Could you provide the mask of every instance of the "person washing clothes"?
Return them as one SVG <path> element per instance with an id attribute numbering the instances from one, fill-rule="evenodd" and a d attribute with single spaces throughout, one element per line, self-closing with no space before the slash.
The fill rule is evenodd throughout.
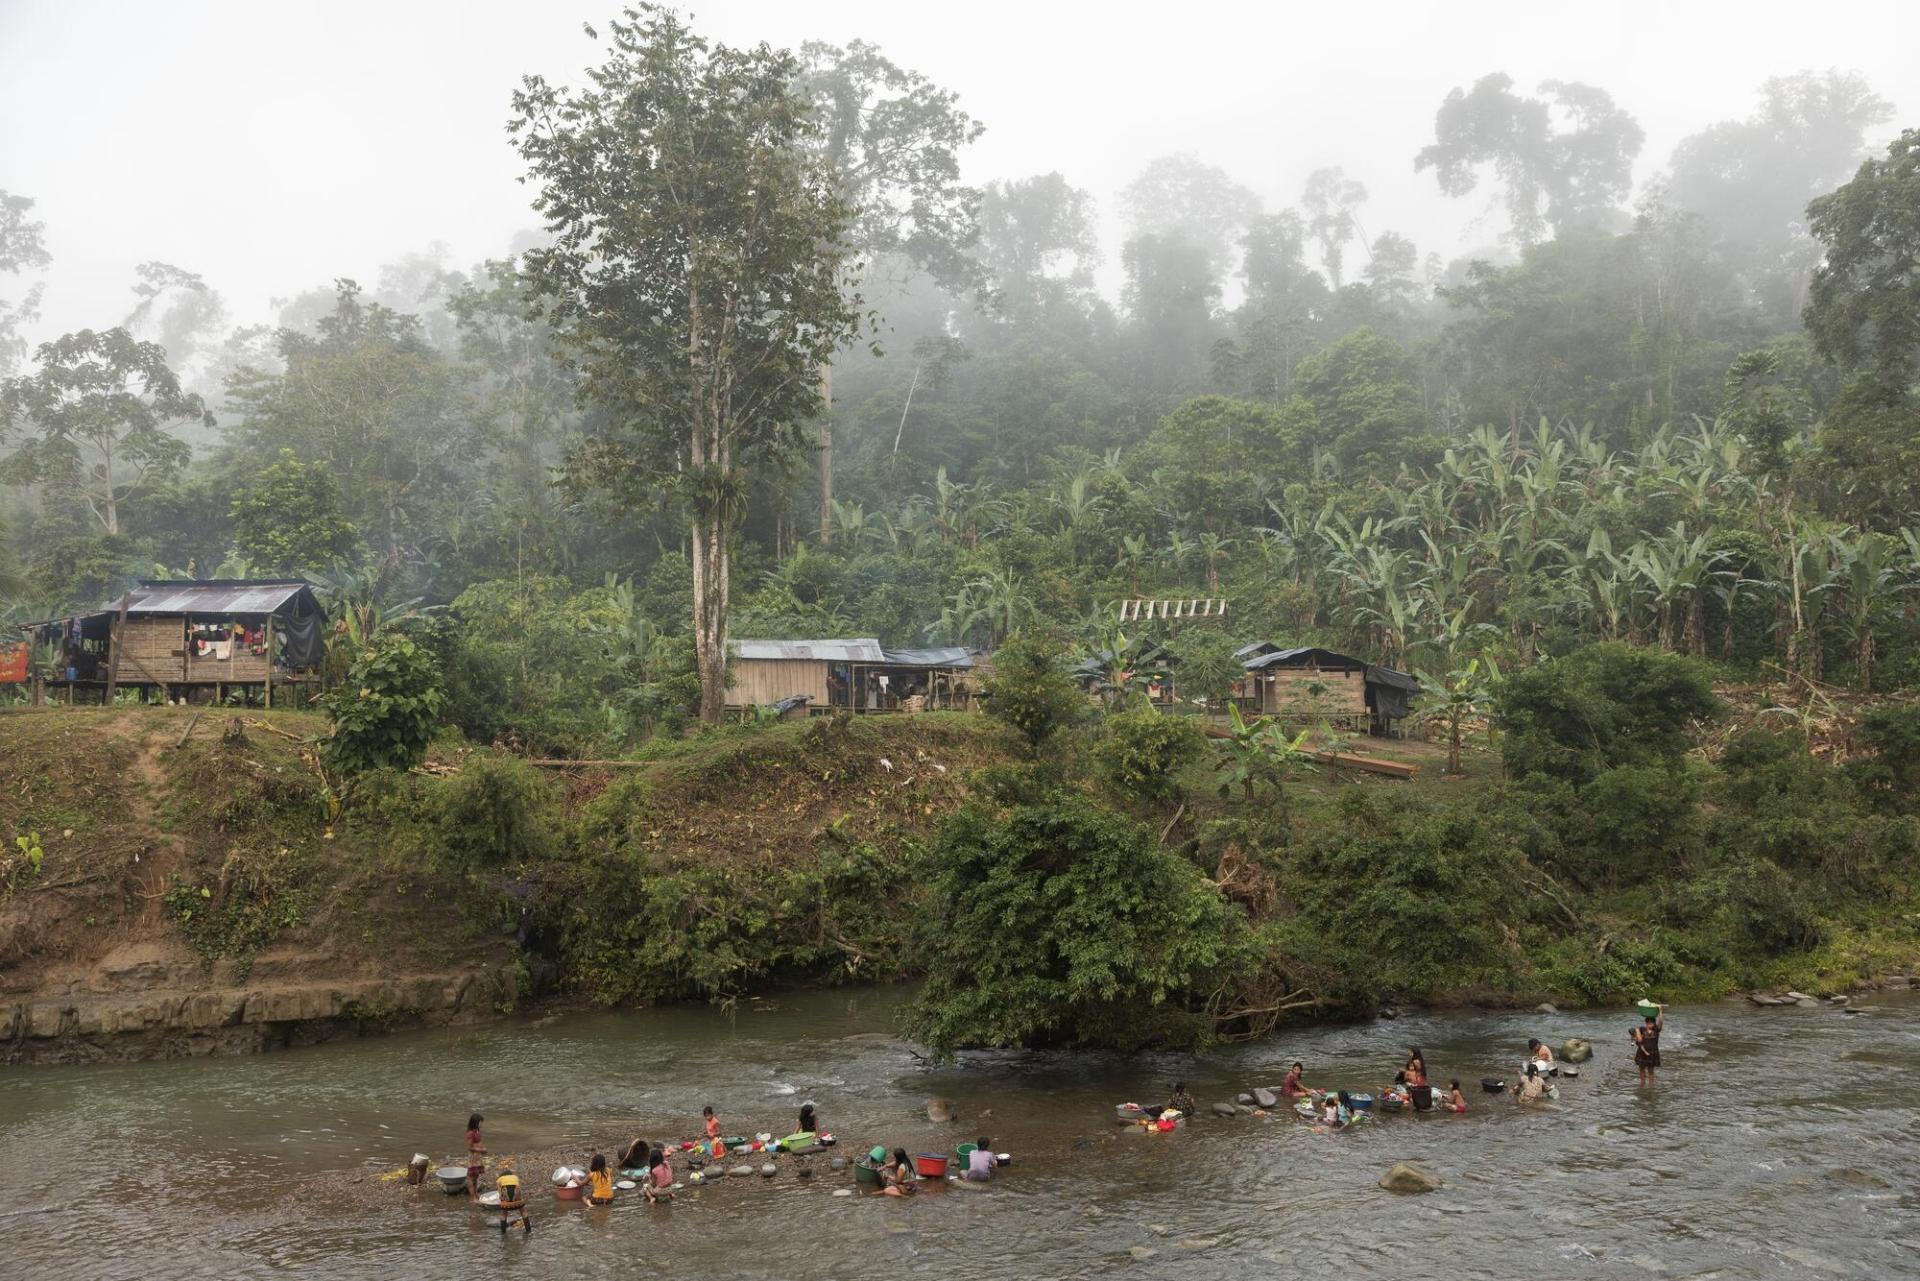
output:
<path id="1" fill-rule="evenodd" d="M 975 1148 L 968 1156 L 968 1164 L 963 1177 L 971 1181 L 987 1182 L 993 1179 L 997 1163 L 989 1138 L 983 1135 L 978 1138 Z"/>

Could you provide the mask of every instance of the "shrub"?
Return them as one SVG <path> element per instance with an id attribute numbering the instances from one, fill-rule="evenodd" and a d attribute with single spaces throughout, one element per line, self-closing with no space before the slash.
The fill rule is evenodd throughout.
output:
<path id="1" fill-rule="evenodd" d="M 355 657 L 342 685 L 321 696 L 319 701 L 332 723 L 334 733 L 320 744 L 325 763 L 350 775 L 378 768 L 410 768 L 423 760 L 444 700 L 439 683 L 439 670 L 431 655 L 407 636 L 390 631 L 381 634 Z"/>
<path id="2" fill-rule="evenodd" d="M 1193 1010 L 1209 981 L 1248 960 L 1245 920 L 1193 866 L 1160 846 L 1149 830 L 1074 793 L 1061 790 L 1005 811 L 974 802 L 948 820 L 928 860 L 931 900 L 923 953 L 930 978 L 904 1017 L 908 1033 L 942 1054 L 962 1045 L 1007 1046 L 1084 1045 L 1132 1048 L 1163 1033 L 1197 1039 L 1204 1027 Z"/>
<path id="3" fill-rule="evenodd" d="M 1417 996 L 1456 984 L 1497 983 L 1514 968 L 1509 926 L 1524 923 L 1528 900 L 1521 881 L 1522 862 L 1512 837 L 1482 807 L 1468 804 L 1423 807 L 1397 796 L 1383 800 L 1357 790 L 1343 798 L 1334 821 L 1313 824 L 1313 835 L 1300 845 L 1287 884 L 1298 899 L 1302 929 L 1332 945 L 1343 970 L 1372 976 L 1378 994 Z"/>
<path id="4" fill-rule="evenodd" d="M 1877 708 L 1866 716 L 1857 733 L 1858 742 L 1869 751 L 1848 762 L 1848 771 L 1862 793 L 1877 807 L 1891 813 L 1920 814 L 1920 705 L 1909 704 Z"/>
<path id="5" fill-rule="evenodd" d="M 1065 671 L 1061 647 L 1051 639 L 1036 633 L 1024 633 L 1009 640 L 994 655 L 994 674 L 984 682 L 987 713 L 1013 726 L 1035 752 L 1058 732 L 1080 720 L 1087 712 L 1087 701 Z"/>
<path id="6" fill-rule="evenodd" d="M 1178 771 L 1202 754 L 1205 738 L 1199 728 L 1189 720 L 1145 709 L 1117 714 L 1107 719 L 1105 734 L 1094 750 L 1094 760 L 1104 778 L 1118 793 L 1156 803 L 1170 803 L 1180 794 Z"/>
<path id="7" fill-rule="evenodd" d="M 540 843 L 539 813 L 548 799 L 548 787 L 531 766 L 510 757 L 476 756 L 468 760 L 459 774 L 438 783 L 432 796 L 438 851 L 450 865 L 469 871 L 495 868 L 535 852 Z"/>
<path id="8" fill-rule="evenodd" d="M 1677 924 L 1707 933 L 1730 954 L 1771 958 L 1794 950 L 1816 948 L 1826 941 L 1828 931 L 1792 878 L 1777 865 L 1764 858 L 1749 857 L 1723 863 L 1705 875 L 1684 883 L 1672 894 L 1668 911 Z"/>
<path id="9" fill-rule="evenodd" d="M 1691 725 L 1716 715 L 1720 707 L 1704 664 L 1683 656 L 1616 643 L 1595 645 L 1511 676 L 1500 686 L 1498 722 L 1505 732 L 1504 757 L 1507 772 L 1516 779 L 1544 773 L 1583 786 L 1611 767 L 1629 764 L 1656 764 L 1675 769 L 1691 745 Z"/>

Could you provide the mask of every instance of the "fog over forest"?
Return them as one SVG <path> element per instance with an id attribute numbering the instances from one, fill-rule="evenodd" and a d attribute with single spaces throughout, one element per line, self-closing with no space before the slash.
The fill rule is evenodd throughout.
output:
<path id="1" fill-rule="evenodd" d="M 604 3 L 338 3 L 319 8 L 231 3 L 75 5 L 19 0 L 0 6 L 1 186 L 35 198 L 53 260 L 34 341 L 125 315 L 135 265 L 156 258 L 205 277 L 236 324 L 275 320 L 273 304 L 346 274 L 371 284 L 383 265 L 419 253 L 457 270 L 502 253 L 535 224 L 502 130 L 509 91 L 528 72 L 569 80 L 591 57 L 579 28 L 612 12 Z M 1116 301 L 1122 285 L 1119 191 L 1156 155 L 1187 153 L 1222 168 L 1274 211 L 1297 203 L 1309 173 L 1333 165 L 1366 186 L 1365 229 L 1408 236 L 1423 254 L 1497 253 L 1501 226 L 1490 189 L 1448 200 L 1411 159 L 1431 138 L 1433 109 L 1450 89 L 1503 70 L 1525 89 L 1554 78 L 1603 87 L 1647 132 L 1633 168 L 1636 200 L 1687 134 L 1753 112 L 1762 81 L 1806 69 L 1857 70 L 1908 120 L 1920 91 L 1910 51 L 1920 42 L 1920 8 L 1896 2 L 1849 5 L 1842 23 L 1785 3 L 1675 5 L 1654 23 L 1636 7 L 1377 4 L 1365 12 L 1248 3 L 1194 6 L 980 3 L 957 15 L 906 5 L 730 0 L 692 10 L 702 31 L 731 43 L 871 40 L 897 62 L 952 90 L 987 131 L 963 158 L 972 184 L 1057 170 L 1095 198 L 1103 249 L 1099 286 Z M 1875 150 L 1893 133 L 1891 121 L 1869 131 Z"/>

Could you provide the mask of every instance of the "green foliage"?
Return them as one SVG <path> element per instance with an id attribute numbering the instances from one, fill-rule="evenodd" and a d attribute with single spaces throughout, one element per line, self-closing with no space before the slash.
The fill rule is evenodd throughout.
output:
<path id="1" fill-rule="evenodd" d="M 436 852 L 453 867 L 470 872 L 493 870 L 539 853 L 548 835 L 543 814 L 550 800 L 550 789 L 533 768 L 512 757 L 481 755 L 469 758 L 457 775 L 441 781 L 434 794 L 432 823 L 437 835 Z"/>
<path id="2" fill-rule="evenodd" d="M 1171 803 L 1180 796 L 1179 771 L 1203 753 L 1206 741 L 1199 727 L 1188 718 L 1166 715 L 1148 707 L 1107 717 L 1102 737 L 1093 750 L 1093 759 L 1108 784 L 1121 796 L 1137 798 L 1153 804 Z"/>
<path id="3" fill-rule="evenodd" d="M 1246 672 L 1235 652 L 1241 646 L 1234 633 L 1223 628 L 1189 628 L 1174 638 L 1169 647 L 1178 661 L 1179 687 L 1185 697 L 1197 696 L 1206 700 L 1210 708 L 1223 703 L 1231 694 L 1234 685 L 1246 678 Z"/>
<path id="4" fill-rule="evenodd" d="M 0 903 L 8 900 L 19 890 L 28 886 L 39 877 L 44 862 L 44 851 L 38 831 L 29 831 L 13 838 L 13 852 L 0 852 Z"/>
<path id="5" fill-rule="evenodd" d="M 977 802 L 949 819 L 928 859 L 931 906 L 922 944 L 930 977 L 904 1018 L 907 1033 L 943 1054 L 965 1045 L 1004 1046 L 1069 1045 L 1131 1048 L 1156 1033 L 1192 1038 L 1199 1033 L 1195 1005 L 1214 981 L 1243 962 L 1247 938 L 1243 920 L 1192 865 L 1160 847 L 1149 830 L 1064 789 L 1002 811 Z"/>
<path id="6" fill-rule="evenodd" d="M 209 969 L 219 960 L 235 961 L 237 978 L 244 982 L 254 956 L 269 945 L 278 934 L 301 923 L 300 896 L 294 885 L 301 873 L 299 858 L 282 849 L 273 856 L 250 856 L 237 850 L 230 854 L 216 876 L 202 880 L 173 875 L 161 900 L 169 916 Z"/>
<path id="7" fill-rule="evenodd" d="M 1920 705 L 1906 703 L 1875 708 L 1864 718 L 1855 736 L 1867 752 L 1848 761 L 1847 773 L 1875 807 L 1889 813 L 1920 814 Z"/>
<path id="8" fill-rule="evenodd" d="M 320 701 L 332 724 L 333 734 L 321 743 L 321 755 L 330 767 L 352 775 L 380 768 L 409 768 L 423 760 L 444 702 L 437 665 L 430 654 L 406 635 L 390 630 L 380 634 L 354 658 L 342 685 L 321 696 Z"/>
<path id="9" fill-rule="evenodd" d="M 1057 734 L 1086 716 L 1086 701 L 1065 670 L 1063 649 L 1056 641 L 1035 631 L 1016 636 L 994 654 L 994 674 L 985 681 L 986 712 L 1016 729 L 1035 753 Z"/>
<path id="10" fill-rule="evenodd" d="M 41 345 L 36 352 L 39 372 L 0 382 L 0 426 L 30 426 L 31 432 L 0 464 L 0 480 L 15 484 L 41 484 L 63 499 L 84 504 L 105 535 L 119 535 L 121 507 L 144 489 L 159 486 L 185 468 L 191 449 L 172 430 L 192 421 L 211 426 L 214 420 L 199 395 L 184 391 L 161 346 L 137 340 L 123 328 L 102 331 L 82 330 Z"/>
<path id="11" fill-rule="evenodd" d="M 1517 779 L 1542 774 L 1579 785 L 1591 782 L 1611 766 L 1642 763 L 1674 769 L 1690 746 L 1691 727 L 1718 714 L 1719 704 L 1704 666 L 1681 656 L 1618 644 L 1600 644 L 1511 675 L 1502 685 L 1499 697 L 1499 722 L 1505 734 L 1504 757 L 1508 773 Z"/>
<path id="12" fill-rule="evenodd" d="M 634 858 L 607 857 L 585 860 L 562 900 L 546 907 L 560 934 L 560 953 L 573 986 L 604 1005 L 652 999 L 701 999 L 725 1003 L 746 993 L 781 984 L 880 981 L 897 977 L 913 963 L 906 937 L 918 901 L 909 858 L 888 854 L 866 843 L 845 845 L 829 840 L 813 856 L 773 869 L 754 871 L 720 865 L 695 865 L 656 871 Z"/>
<path id="13" fill-rule="evenodd" d="M 1678 884 L 1671 897 L 1669 913 L 1676 924 L 1705 936 L 1720 955 L 1770 958 L 1823 945 L 1829 934 L 1801 886 L 1782 868 L 1762 856 L 1734 858 L 1702 875 Z"/>
<path id="14" fill-rule="evenodd" d="M 1886 521 L 1912 510 L 1919 492 L 1913 478 L 1920 473 L 1920 431 L 1915 430 L 1915 382 L 1920 373 L 1920 274 L 1911 269 L 1912 247 L 1920 232 L 1920 129 L 1908 129 L 1889 145 L 1885 160 L 1866 160 L 1851 181 L 1808 205 L 1809 227 L 1826 252 L 1812 276 L 1805 315 L 1807 329 L 1819 351 L 1854 376 L 1822 439 L 1846 478 L 1864 491 L 1866 515 Z"/>
<path id="15" fill-rule="evenodd" d="M 265 572 L 283 575 L 303 575 L 314 570 L 327 569 L 350 557 L 360 545 L 357 531 L 341 510 L 339 489 L 332 472 L 320 463 L 302 463 L 291 449 L 282 449 L 277 462 L 263 470 L 253 482 L 236 491 L 231 508 L 237 549 L 251 563 Z"/>
<path id="16" fill-rule="evenodd" d="M 1309 955 L 1367 987 L 1375 1000 L 1390 995 L 1416 998 L 1455 987 L 1502 986 L 1516 964 L 1511 932 L 1542 906 L 1523 889 L 1523 859 L 1513 838 L 1484 806 L 1427 806 L 1362 790 L 1346 794 L 1336 812 L 1311 826 L 1308 836 L 1289 860 L 1287 883 L 1298 899 L 1300 915 L 1293 938 L 1316 940 Z"/>

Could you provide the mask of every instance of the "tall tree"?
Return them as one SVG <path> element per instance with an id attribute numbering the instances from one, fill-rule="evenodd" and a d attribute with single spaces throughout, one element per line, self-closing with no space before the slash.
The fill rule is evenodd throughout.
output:
<path id="1" fill-rule="evenodd" d="M 1850 380 L 1821 437 L 1854 492 L 1854 508 L 1862 517 L 1889 520 L 1920 503 L 1920 296 L 1920 129 L 1909 129 L 1890 145 L 1885 159 L 1864 161 L 1851 181 L 1809 205 L 1812 232 L 1825 249 L 1825 261 L 1814 273 L 1804 320 L 1818 351 L 1850 374 Z"/>
<path id="2" fill-rule="evenodd" d="M 1167 155 L 1152 160 L 1121 193 L 1120 206 L 1132 237 L 1150 235 L 1164 239 L 1174 235 L 1202 249 L 1211 275 L 1219 279 L 1227 272 L 1238 235 L 1261 213 L 1258 199 L 1250 190 L 1233 181 L 1225 171 L 1189 155 Z"/>
<path id="3" fill-rule="evenodd" d="M 427 515 L 436 502 L 459 494 L 461 473 L 478 449 L 460 370 L 441 357 L 423 338 L 418 319 L 363 299 L 357 282 L 337 280 L 334 310 L 317 321 L 315 334 L 283 327 L 274 338 L 283 373 L 244 367 L 228 380 L 228 399 L 243 415 L 233 432 L 235 441 L 264 467 L 288 448 L 304 459 L 325 461 L 338 481 L 350 518 L 364 531 L 383 530 L 386 556 L 396 562 L 420 555 L 424 544 L 441 537 L 440 521 Z"/>
<path id="4" fill-rule="evenodd" d="M 1512 77 L 1495 72 L 1478 80 L 1471 90 L 1453 89 L 1435 115 L 1435 141 L 1416 154 L 1415 170 L 1434 169 L 1443 193 L 1458 197 L 1472 192 L 1478 184 L 1480 167 L 1490 165 L 1505 185 L 1504 201 L 1510 224 L 1508 237 L 1522 244 L 1536 243 L 1550 228 L 1557 233 L 1575 226 L 1602 225 L 1614 216 L 1630 185 L 1632 165 L 1644 142 L 1644 131 L 1604 90 L 1575 82 L 1546 81 L 1539 88 L 1546 98 L 1526 98 L 1514 93 Z"/>
<path id="5" fill-rule="evenodd" d="M 890 61 L 872 44 L 856 40 L 843 48 L 815 41 L 802 45 L 799 89 L 816 111 L 820 124 L 807 141 L 818 150 L 842 200 L 853 212 L 840 250 L 861 273 L 883 258 L 901 261 L 950 289 L 973 282 L 975 265 L 966 252 L 974 241 L 977 193 L 960 182 L 959 153 L 985 130 L 959 107 L 957 95 Z M 823 409 L 819 437 L 822 542 L 830 541 L 833 515 L 832 362 L 823 367 Z"/>
<path id="6" fill-rule="evenodd" d="M 1334 288 L 1338 290 L 1343 280 L 1344 246 L 1361 232 L 1357 210 L 1369 197 L 1364 184 L 1347 178 L 1339 166 L 1316 170 L 1308 176 L 1301 200 L 1309 233 L 1320 246 L 1321 261 Z"/>
<path id="7" fill-rule="evenodd" d="M 1831 70 L 1770 78 L 1761 88 L 1759 110 L 1744 120 L 1722 121 L 1682 140 L 1673 152 L 1665 185 L 1667 199 L 1676 207 L 1704 216 L 1724 240 L 1757 290 L 1782 317 L 1793 316 L 1803 303 L 1808 276 L 1818 260 L 1818 249 L 1807 233 L 1807 202 L 1835 188 L 1866 155 L 1865 132 L 1892 117 L 1892 107 L 1859 75 Z"/>
<path id="8" fill-rule="evenodd" d="M 1054 172 L 1021 179 L 989 183 L 982 192 L 978 254 L 996 303 L 1004 314 L 1017 318 L 1031 315 L 1064 294 L 1087 291 L 1100 256 L 1092 196 L 1070 185 L 1060 173 Z"/>
<path id="9" fill-rule="evenodd" d="M 52 261 L 44 246 L 44 224 L 30 219 L 29 214 L 35 202 L 30 198 L 13 194 L 0 188 L 0 273 L 15 275 L 44 268 Z M 0 297 L 0 378 L 12 373 L 25 349 L 25 341 L 18 336 L 20 327 L 36 319 L 44 285 L 36 281 L 17 302 Z"/>
<path id="10" fill-rule="evenodd" d="M 801 443 L 798 425 L 821 410 L 821 372 L 836 353 L 866 329 L 845 258 L 855 216 L 839 175 L 823 164 L 822 119 L 796 87 L 803 67 L 793 55 L 764 46 L 739 50 L 700 38 L 672 11 L 641 5 L 609 25 L 607 55 L 581 90 L 559 89 L 532 75 L 515 94 L 510 129 L 539 189 L 535 201 L 554 243 L 526 254 L 527 278 L 557 334 L 561 353 L 581 372 L 581 395 L 605 413 L 605 425 L 571 460 L 576 482 L 633 493 L 673 485 L 691 509 L 694 634 L 703 719 L 716 724 L 725 712 L 731 535 L 744 512 L 748 468 Z"/>
<path id="11" fill-rule="evenodd" d="M 212 427 L 213 419 L 199 396 L 183 391 L 162 347 L 135 340 L 125 329 L 83 330 L 42 345 L 36 350 L 37 373 L 15 377 L 0 386 L 0 440 L 12 431 L 24 434 L 23 442 L 0 466 L 0 477 L 17 484 L 40 483 L 57 495 L 78 497 L 108 535 L 120 534 L 120 505 L 147 486 L 163 483 L 184 468 L 191 450 L 172 430 L 193 421 Z"/>
<path id="12" fill-rule="evenodd" d="M 224 310 L 221 300 L 200 275 L 157 260 L 139 264 L 133 291 L 139 301 L 123 322 L 123 326 L 136 335 L 148 335 L 167 352 L 171 364 L 178 369 L 187 366 L 201 350 L 220 340 Z"/>

